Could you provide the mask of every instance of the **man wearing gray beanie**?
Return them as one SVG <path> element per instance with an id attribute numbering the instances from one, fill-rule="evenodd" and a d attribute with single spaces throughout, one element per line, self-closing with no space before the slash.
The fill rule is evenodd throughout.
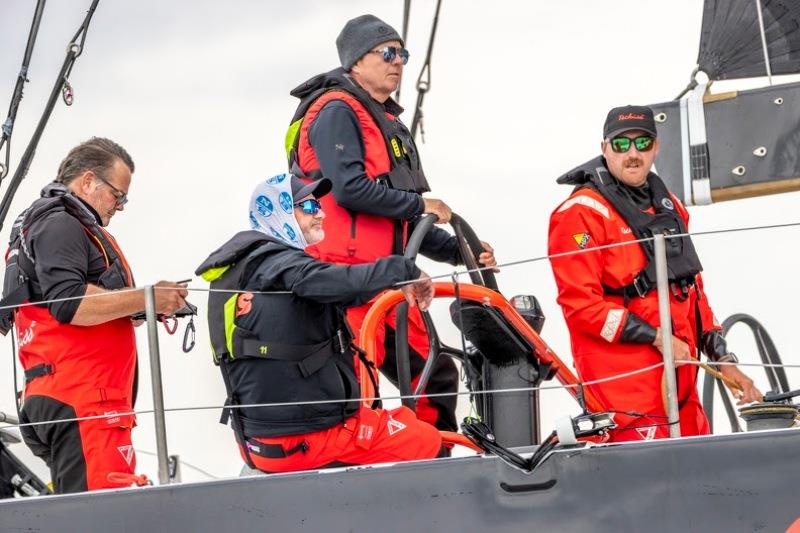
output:
<path id="1" fill-rule="evenodd" d="M 286 144 L 291 172 L 308 180 L 324 177 L 332 181 L 332 193 L 321 199 L 328 230 L 326 240 L 305 249 L 307 253 L 321 260 L 339 264 L 361 264 L 404 251 L 407 237 L 423 213 L 437 214 L 439 223 L 449 222 L 451 210 L 442 200 L 421 197 L 429 188 L 412 135 L 397 116 L 404 110 L 390 96 L 398 88 L 409 53 L 402 38 L 394 28 L 373 15 L 367 14 L 348 20 L 336 40 L 341 67 L 311 78 L 290 93 L 301 100 L 287 134 Z M 444 430 L 457 431 L 455 395 L 419 399 L 416 410 L 419 418 Z M 443 229 L 434 228 L 422 242 L 420 253 L 432 259 L 456 265 L 463 263 L 456 239 Z M 409 338 L 412 378 L 414 384 L 428 354 L 428 341 L 425 327 L 417 308 L 411 308 L 409 314 Z M 450 358 L 438 358 L 425 393 L 456 393 L 458 386 L 458 372 Z M 386 319 L 385 330 L 377 333 L 386 336 L 386 354 L 379 354 L 377 364 L 390 380 L 397 383 L 394 343 L 395 316 L 393 311 Z M 369 303 L 347 310 L 347 319 L 357 337 L 363 319 L 370 307 Z M 479 261 L 486 266 L 497 265 L 491 247 L 487 243 Z"/>

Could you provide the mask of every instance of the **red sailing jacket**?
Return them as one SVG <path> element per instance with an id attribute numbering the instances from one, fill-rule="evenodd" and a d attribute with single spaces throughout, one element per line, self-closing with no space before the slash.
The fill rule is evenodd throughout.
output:
<path id="1" fill-rule="evenodd" d="M 618 342 L 629 313 L 634 313 L 655 328 L 659 323 L 657 291 L 653 290 L 645 296 L 631 298 L 626 309 L 622 297 L 604 294 L 603 285 L 614 288 L 629 285 L 636 274 L 646 266 L 646 256 L 638 243 L 550 259 L 558 290 L 558 302 L 561 306 L 569 329 L 576 368 L 583 380 L 593 380 L 636 370 L 662 362 L 662 354 L 652 345 Z M 592 188 L 583 188 L 576 191 L 552 213 L 550 220 L 548 253 L 552 255 L 636 240 L 629 225 L 601 194 Z M 661 395 L 661 377 L 664 371 L 660 369 L 592 387 L 608 409 L 629 410 L 645 413 L 664 413 Z M 702 289 L 702 280 L 699 274 L 686 299 L 679 299 L 670 293 L 670 304 L 674 335 L 684 340 L 695 354 L 697 343 L 695 309 L 699 309 L 703 333 L 719 327 Z M 678 367 L 679 403 L 696 394 L 695 379 L 697 367 L 690 365 Z M 689 216 L 685 208 L 675 196 L 671 195 L 677 211 L 687 225 Z"/>
<path id="2" fill-rule="evenodd" d="M 322 108 L 333 100 L 344 102 L 354 113 L 359 126 L 364 152 L 364 170 L 367 179 L 377 181 L 391 189 L 422 194 L 429 189 L 412 136 L 400 120 L 375 101 L 342 70 L 338 69 L 314 77 L 293 90 L 290 94 L 301 99 L 287 134 L 287 152 L 291 172 L 306 179 L 318 179 L 321 174 L 319 161 L 309 140 L 309 132 Z M 339 205 L 333 194 L 322 197 L 321 202 L 327 217 L 326 226 L 329 230 L 321 243 L 307 248 L 309 254 L 323 261 L 350 264 L 369 262 L 403 251 L 408 229 L 407 220 L 349 210 Z M 336 183 L 336 176 L 327 177 Z"/>
<path id="3" fill-rule="evenodd" d="M 327 262 L 355 264 L 369 262 L 391 255 L 393 251 L 395 232 L 395 223 L 392 219 L 364 213 L 352 214 L 337 204 L 333 194 L 328 194 L 320 200 L 327 219 L 325 225 L 334 230 L 326 232 L 326 238 L 318 244 L 308 247 L 306 251 L 314 257 Z M 374 180 L 379 176 L 386 174 L 392 169 L 384 137 L 380 129 L 367 110 L 354 96 L 342 91 L 331 91 L 325 93 L 314 102 L 306 113 L 300 132 L 297 156 L 298 165 L 305 175 L 309 175 L 320 166 L 312 147 L 309 142 L 308 132 L 320 110 L 331 100 L 340 100 L 346 102 L 355 113 L 362 131 L 365 155 L 365 170 L 368 178 Z M 403 229 L 404 237 L 407 223 L 403 221 Z"/>
<path id="4" fill-rule="evenodd" d="M 51 371 L 26 382 L 25 397 L 44 395 L 70 405 L 85 408 L 78 411 L 84 412 L 94 404 L 100 404 L 97 415 L 111 408 L 130 410 L 132 404 L 133 386 L 137 355 L 134 330 L 130 318 L 124 317 L 93 326 L 79 326 L 61 323 L 43 306 L 28 305 L 18 308 L 14 314 L 14 322 L 19 342 L 19 359 L 26 372 L 39 365 L 49 365 Z M 114 238 L 101 227 L 76 217 L 81 223 L 89 239 L 101 251 L 108 269 L 117 269 L 123 284 L 105 289 L 117 289 L 134 285 L 129 266 Z"/>

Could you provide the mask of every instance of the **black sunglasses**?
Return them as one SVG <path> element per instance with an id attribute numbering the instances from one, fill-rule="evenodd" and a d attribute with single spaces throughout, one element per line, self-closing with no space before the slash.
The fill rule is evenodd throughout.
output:
<path id="1" fill-rule="evenodd" d="M 624 153 L 628 151 L 633 144 L 639 152 L 645 152 L 649 151 L 653 148 L 655 139 L 651 136 L 640 136 L 633 139 L 623 136 L 613 138 L 609 141 L 613 151 L 617 153 Z"/>
<path id="2" fill-rule="evenodd" d="M 112 194 L 115 196 L 116 206 L 121 207 L 125 205 L 128 201 L 127 193 L 120 190 L 113 185 L 106 179 L 99 175 L 95 174 L 96 177 L 105 184 L 112 189 Z"/>
<path id="3" fill-rule="evenodd" d="M 321 203 L 316 199 L 307 199 L 300 202 L 293 204 L 293 206 L 302 210 L 304 214 L 314 215 L 318 213 L 321 209 Z"/>
<path id="4" fill-rule="evenodd" d="M 382 54 L 384 61 L 388 63 L 392 63 L 398 54 L 400 56 L 403 65 L 406 65 L 409 59 L 410 55 L 409 51 L 406 49 L 393 46 L 387 46 L 382 48 L 369 51 L 372 53 Z"/>

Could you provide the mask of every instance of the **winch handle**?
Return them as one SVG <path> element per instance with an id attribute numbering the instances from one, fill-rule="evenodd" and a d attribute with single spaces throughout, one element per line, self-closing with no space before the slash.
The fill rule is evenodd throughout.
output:
<path id="1" fill-rule="evenodd" d="M 800 389 L 795 390 L 782 393 L 778 393 L 773 391 L 769 391 L 764 394 L 763 400 L 766 404 L 766 402 L 776 402 L 791 399 L 795 397 L 800 396 Z"/>

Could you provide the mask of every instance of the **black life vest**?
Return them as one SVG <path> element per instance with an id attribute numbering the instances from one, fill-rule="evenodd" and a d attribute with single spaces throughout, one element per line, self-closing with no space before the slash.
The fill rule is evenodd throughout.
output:
<path id="1" fill-rule="evenodd" d="M 103 255 L 107 268 L 97 282 L 98 286 L 110 290 L 134 286 L 134 282 L 129 266 L 108 233 L 99 226 L 93 214 L 63 184 L 53 183 L 43 189 L 42 196 L 18 216 L 12 227 L 6 259 L 1 306 L 18 305 L 27 301 L 35 302 L 42 298 L 41 290 L 33 275 L 36 261 L 27 245 L 26 234 L 32 224 L 55 212 L 66 212 L 78 220 L 92 243 L 98 248 Z M 0 332 L 5 336 L 13 322 L 13 309 L 1 309 L 0 314 Z"/>
<path id="2" fill-rule="evenodd" d="M 696 275 L 703 270 L 684 221 L 676 210 L 672 197 L 662 180 L 655 173 L 650 172 L 647 177 L 654 214 L 641 211 L 622 190 L 618 181 L 609 173 L 601 156 L 571 171 L 558 179 L 559 183 L 576 185 L 576 190 L 585 187 L 591 187 L 603 196 L 628 224 L 637 239 L 647 239 L 660 234 L 682 236 L 665 239 L 669 281 L 675 295 L 679 297 L 688 295 L 688 288 L 694 285 Z M 627 300 L 636 296 L 643 297 L 656 288 L 655 254 L 653 240 L 639 242 L 648 263 L 634 278 L 632 284 L 619 288 L 604 287 L 606 294 L 621 295 Z"/>
<path id="3" fill-rule="evenodd" d="M 339 325 L 323 343 L 307 344 L 285 342 L 294 335 L 292 327 L 282 332 L 282 342 L 276 342 L 270 324 L 256 318 L 256 323 L 248 328 L 242 327 L 244 308 L 263 309 L 268 306 L 268 316 L 291 315 L 297 328 L 314 327 L 317 315 L 311 313 L 311 307 L 323 305 L 289 294 L 254 294 L 243 291 L 251 274 L 269 255 L 286 249 L 286 245 L 257 231 L 247 231 L 239 233 L 198 268 L 197 273 L 212 284 L 208 304 L 209 330 L 215 364 L 220 366 L 228 395 L 227 405 L 241 405 L 311 401 L 348 400 L 353 401 L 270 407 L 246 407 L 227 410 L 220 422 L 226 423 L 229 414 L 240 443 L 252 437 L 273 437 L 307 433 L 329 428 L 355 414 L 359 407 L 360 391 L 355 373 L 352 340 L 341 310 L 332 305 L 327 311 L 336 313 L 335 320 Z"/>
<path id="4" fill-rule="evenodd" d="M 294 89 L 290 94 L 301 99 L 290 124 L 286 137 L 286 148 L 290 171 L 296 175 L 317 179 L 321 176 L 318 168 L 303 172 L 298 157 L 298 149 L 300 141 L 300 132 L 304 119 L 314 120 L 306 115 L 314 103 L 328 92 L 345 93 L 339 98 L 346 101 L 350 98 L 354 99 L 366 109 L 379 128 L 386 146 L 390 162 L 390 171 L 374 178 L 379 182 L 394 189 L 422 193 L 431 191 L 422 168 L 417 148 L 411 133 L 397 116 L 390 118 L 382 105 L 377 102 L 362 88 L 347 75 L 341 67 L 316 76 Z"/>

